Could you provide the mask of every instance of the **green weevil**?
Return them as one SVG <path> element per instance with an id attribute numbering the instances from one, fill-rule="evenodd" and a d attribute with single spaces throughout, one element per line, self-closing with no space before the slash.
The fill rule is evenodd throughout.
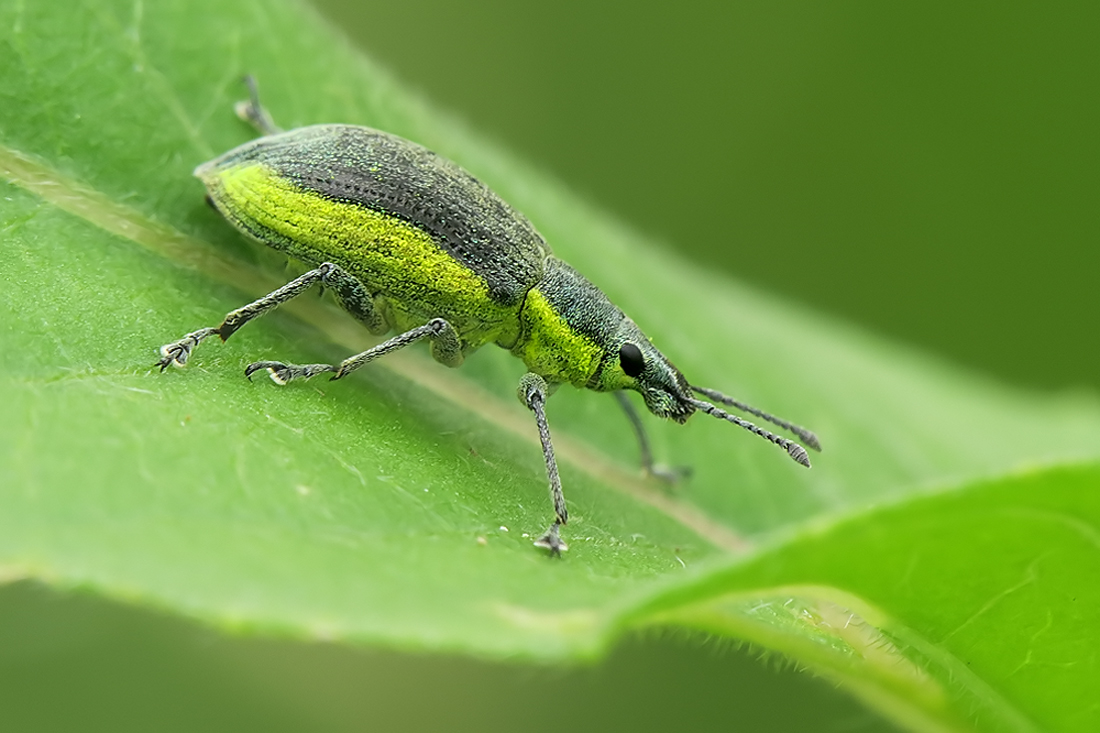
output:
<path id="1" fill-rule="evenodd" d="M 818 451 L 821 444 L 812 432 L 717 392 L 693 385 L 596 286 L 555 255 L 529 221 L 463 168 L 423 147 L 392 134 L 361 126 L 324 124 L 282 132 L 260 104 L 254 80 L 246 78 L 251 98 L 236 105 L 237 113 L 263 135 L 195 168 L 195 174 L 206 187 L 208 203 L 245 234 L 314 268 L 284 286 L 226 315 L 220 326 L 200 329 L 161 347 L 158 367 L 184 366 L 195 347 L 216 333 L 223 342 L 244 325 L 320 282 L 332 292 L 341 306 L 375 335 L 395 330 L 400 334 L 338 364 L 300 365 L 261 360 L 246 367 L 246 377 L 265 369 L 279 385 L 329 372 L 338 380 L 379 357 L 428 338 L 433 359 L 451 367 L 459 366 L 467 354 L 492 342 L 523 360 L 528 370 L 518 386 L 519 399 L 534 415 L 544 454 L 555 519 L 534 544 L 556 554 L 568 548 L 559 533 L 568 518 L 545 411 L 546 398 L 562 383 L 616 395 L 638 437 L 644 470 L 672 480 L 677 473 L 655 467 L 641 421 L 623 390 L 639 391 L 650 413 L 682 423 L 697 410 L 734 423 L 781 447 L 802 466 L 811 466 L 803 446 L 694 397 L 698 394 L 783 427 Z"/>

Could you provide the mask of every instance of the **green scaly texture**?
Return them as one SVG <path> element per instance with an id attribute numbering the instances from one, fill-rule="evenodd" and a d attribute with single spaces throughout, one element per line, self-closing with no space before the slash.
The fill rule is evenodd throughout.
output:
<path id="1" fill-rule="evenodd" d="M 246 164 L 206 171 L 201 176 L 217 206 L 233 224 L 261 242 L 308 263 L 334 262 L 363 282 L 394 328 L 406 331 L 439 316 L 448 320 L 463 340 L 466 353 L 492 342 L 508 345 L 530 370 L 551 381 L 584 387 L 598 368 L 605 351 L 593 340 L 577 332 L 536 287 L 518 307 L 495 302 L 485 281 L 442 249 L 427 232 L 403 220 L 362 206 L 336 201 L 298 187 L 264 164 Z"/>
<path id="2" fill-rule="evenodd" d="M 598 368 L 604 352 L 602 348 L 589 338 L 578 332 L 556 311 L 537 286 L 528 293 L 521 318 L 523 334 L 511 352 L 521 358 L 530 370 L 553 382 L 565 382 L 583 388 Z"/>
<path id="3" fill-rule="evenodd" d="M 335 263 L 359 279 L 371 293 L 379 294 L 384 302 L 375 304 L 391 315 L 390 324 L 401 331 L 416 327 L 435 317 L 446 318 L 462 337 L 467 353 L 493 341 L 515 342 L 518 326 L 518 308 L 494 302 L 485 281 L 442 250 L 426 232 L 402 220 L 361 206 L 335 201 L 297 187 L 263 164 L 251 164 L 221 169 L 202 178 L 218 206 L 235 225 L 260 241 L 314 266 L 326 261 Z"/>

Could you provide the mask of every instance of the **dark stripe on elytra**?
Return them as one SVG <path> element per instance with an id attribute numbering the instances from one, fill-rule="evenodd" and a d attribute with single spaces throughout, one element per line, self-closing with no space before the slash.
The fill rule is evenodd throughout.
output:
<path id="1" fill-rule="evenodd" d="M 494 300 L 503 304 L 516 304 L 542 278 L 545 243 L 529 221 L 461 167 L 416 144 L 390 134 L 368 128 L 343 125 L 318 125 L 258 139 L 227 153 L 217 164 L 260 161 L 302 188 L 343 203 L 362 206 L 409 223 L 426 232 L 446 252 L 485 281 Z"/>

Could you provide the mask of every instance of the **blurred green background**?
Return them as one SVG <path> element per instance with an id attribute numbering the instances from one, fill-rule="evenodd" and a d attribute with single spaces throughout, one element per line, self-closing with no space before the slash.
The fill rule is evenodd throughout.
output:
<path id="1" fill-rule="evenodd" d="M 560 0 L 551 3 L 316 0 L 317 6 L 363 48 L 404 80 L 640 230 L 731 275 L 1015 384 L 1043 388 L 1100 385 L 1100 301 L 1094 281 L 1100 269 L 1100 3 L 812 2 L 599 2 Z"/>
<path id="2" fill-rule="evenodd" d="M 640 230 L 733 276 L 1019 386 L 1048 389 L 1100 386 L 1096 324 L 1100 309 L 1092 279 L 1100 269 L 1100 125 L 1096 75 L 1100 65 L 1100 4 L 811 2 L 608 4 L 563 0 L 551 3 L 316 0 L 320 11 L 401 79 Z M 551 727 L 573 730 L 883 730 L 887 726 L 818 679 L 756 663 L 753 655 L 682 640 L 632 640 L 596 669 L 575 671 L 514 668 L 466 660 L 225 637 L 178 620 L 89 598 L 55 595 L 32 584 L 1 587 L 0 729 L 85 728 L 92 720 L 111 730 L 486 730 Z M 42 694 L 66 699 L 43 719 Z"/>

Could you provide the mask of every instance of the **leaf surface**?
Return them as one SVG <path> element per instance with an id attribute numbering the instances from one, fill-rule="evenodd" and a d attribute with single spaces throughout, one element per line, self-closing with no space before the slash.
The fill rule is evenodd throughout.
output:
<path id="1" fill-rule="evenodd" d="M 702 270 L 665 252 L 404 91 L 299 5 L 252 2 L 130 3 L 95 1 L 64 9 L 46 4 L 10 4 L 0 9 L 0 166 L 8 181 L 1 196 L 0 391 L 0 565 L 8 577 L 30 577 L 146 602 L 234 629 L 546 662 L 591 658 L 628 628 L 658 624 L 697 626 L 791 654 L 898 719 L 928 730 L 1088 730 L 1100 716 L 1087 692 L 1100 682 L 1095 651 L 1072 641 L 1095 628 L 1100 413 L 1095 400 L 1023 394 L 993 385 Z M 571 512 L 568 556 L 553 561 L 530 546 L 551 516 L 534 422 L 513 396 L 523 365 L 498 349 L 486 348 L 453 373 L 431 362 L 423 351 L 396 355 L 338 384 L 316 381 L 283 389 L 242 379 L 243 366 L 254 360 L 334 361 L 371 344 L 367 334 L 325 302 L 310 297 L 248 327 L 224 345 L 204 344 L 187 370 L 153 370 L 157 347 L 221 316 L 288 279 L 277 260 L 248 243 L 205 206 L 193 166 L 250 138 L 231 112 L 245 70 L 259 77 L 266 103 L 283 127 L 334 121 L 367 124 L 408 137 L 460 162 L 528 216 L 557 251 L 617 301 L 695 383 L 720 389 L 816 429 L 826 448 L 807 472 L 766 443 L 704 415 L 681 426 L 648 421 L 659 457 L 695 468 L 693 480 L 671 490 L 639 476 L 629 426 L 610 397 L 563 388 L 548 405 Z"/>

